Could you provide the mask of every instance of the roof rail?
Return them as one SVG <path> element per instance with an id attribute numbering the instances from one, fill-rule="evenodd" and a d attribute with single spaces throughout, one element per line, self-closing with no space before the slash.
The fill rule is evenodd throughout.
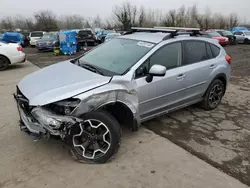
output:
<path id="1" fill-rule="evenodd" d="M 170 35 L 166 35 L 163 39 L 164 40 L 171 39 L 169 38 L 174 38 L 176 36 L 183 35 L 187 34 L 191 36 L 203 35 L 200 28 L 194 28 L 176 27 L 159 27 L 155 26 L 154 28 L 150 28 L 136 27 L 131 27 L 130 31 L 125 32 L 123 35 L 126 35 L 131 34 L 137 32 L 149 32 L 153 33 L 158 32 L 167 33 Z"/>
<path id="2" fill-rule="evenodd" d="M 130 31 L 124 33 L 123 35 L 131 34 L 137 32 L 149 32 L 154 33 L 156 32 L 169 33 L 169 34 L 174 36 L 178 31 L 172 29 L 160 28 L 151 28 L 135 27 L 131 27 Z"/>
<path id="3" fill-rule="evenodd" d="M 168 29 L 182 31 L 201 31 L 201 29 L 199 28 L 192 28 L 178 27 L 160 27 L 156 26 L 153 28 L 160 29 Z"/>

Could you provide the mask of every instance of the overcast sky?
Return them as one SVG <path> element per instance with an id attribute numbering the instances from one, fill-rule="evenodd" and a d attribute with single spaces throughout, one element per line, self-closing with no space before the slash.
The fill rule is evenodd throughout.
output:
<path id="1" fill-rule="evenodd" d="M 93 17 L 98 14 L 102 17 L 106 18 L 112 15 L 112 8 L 116 5 L 125 1 L 123 0 L 60 0 L 0 0 L 0 17 L 12 15 L 21 14 L 27 16 L 31 15 L 35 12 L 41 10 L 47 9 L 51 10 L 58 15 L 69 14 L 79 14 L 86 17 Z M 203 11 L 206 6 L 209 6 L 213 12 L 219 12 L 223 14 L 229 14 L 231 11 L 236 13 L 240 16 L 242 23 L 246 18 L 246 21 L 250 21 L 250 0 L 130 0 L 130 2 L 138 6 L 143 5 L 147 8 L 151 8 L 160 9 L 163 11 L 165 11 L 178 8 L 182 5 L 190 6 L 195 3 L 196 3 L 200 11 Z"/>

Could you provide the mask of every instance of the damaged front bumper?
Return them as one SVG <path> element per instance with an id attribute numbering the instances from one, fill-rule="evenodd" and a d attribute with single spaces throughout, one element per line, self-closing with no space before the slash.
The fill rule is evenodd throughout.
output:
<path id="1" fill-rule="evenodd" d="M 49 133 L 49 135 L 53 135 L 62 137 L 63 139 L 66 135 L 66 129 L 69 128 L 76 123 L 81 121 L 80 119 L 73 117 L 57 115 L 52 112 L 41 107 L 30 107 L 28 104 L 28 100 L 17 94 L 13 94 L 16 101 L 19 114 L 21 123 L 21 130 L 25 130 L 25 132 L 28 132 L 34 134 L 41 135 L 45 135 Z"/>

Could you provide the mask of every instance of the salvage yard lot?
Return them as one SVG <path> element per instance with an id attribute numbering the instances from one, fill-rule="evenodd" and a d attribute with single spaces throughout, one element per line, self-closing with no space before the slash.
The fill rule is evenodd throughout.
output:
<path id="1" fill-rule="evenodd" d="M 1 120 L 0 129 L 0 143 L 4 143 L 0 147 L 0 165 L 5 168 L 0 168 L 0 187 L 34 187 L 35 183 L 42 187 L 52 187 L 52 184 L 56 187 L 75 187 L 88 185 L 105 187 L 111 184 L 114 187 L 224 187 L 238 187 L 243 186 L 216 171 L 212 171 L 209 166 L 182 150 L 175 147 L 169 140 L 217 168 L 236 178 L 246 184 L 250 185 L 250 87 L 250 45 L 226 46 L 227 53 L 232 56 L 232 79 L 221 105 L 216 110 L 207 112 L 201 109 L 195 105 L 144 123 L 147 129 L 141 128 L 138 133 L 130 133 L 125 131 L 122 147 L 112 164 L 99 165 L 84 165 L 80 168 L 78 163 L 72 162 L 69 157 L 65 156 L 66 152 L 57 141 L 48 142 L 44 141 L 35 144 L 28 138 L 18 131 L 18 127 L 12 124 L 17 124 L 17 113 L 13 121 L 14 102 L 10 100 L 8 96 L 3 96 L 6 90 L 14 92 L 14 85 L 20 78 L 26 74 L 25 70 L 31 67 L 27 64 L 14 66 L 2 74 L 7 77 L 1 77 L 0 93 L 2 97 L 4 109 L 0 113 Z M 25 52 L 29 61 L 41 68 L 57 62 L 72 58 L 68 56 L 55 56 L 51 53 L 39 53 L 33 48 L 24 48 Z M 117 174 L 124 174 L 119 183 L 114 181 Z M 100 175 L 103 179 L 94 179 Z M 53 178 L 59 180 L 53 183 Z M 84 179 L 81 185 L 79 179 Z M 34 66 L 31 71 L 37 70 Z M 73 182 L 75 177 L 77 181 Z M 10 77 L 14 73 L 14 77 Z"/>

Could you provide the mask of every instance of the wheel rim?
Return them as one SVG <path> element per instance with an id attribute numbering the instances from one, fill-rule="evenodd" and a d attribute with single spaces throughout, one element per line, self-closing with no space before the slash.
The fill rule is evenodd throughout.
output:
<path id="1" fill-rule="evenodd" d="M 6 68 L 8 64 L 4 59 L 0 58 L 0 70 L 2 70 Z"/>
<path id="2" fill-rule="evenodd" d="M 79 133 L 73 135 L 73 145 L 75 149 L 79 154 L 88 159 L 96 159 L 101 157 L 106 154 L 110 147 L 111 143 L 111 134 L 109 130 L 106 125 L 102 122 L 98 120 L 94 119 L 88 119 L 90 120 L 85 120 L 83 123 L 79 124 Z"/>
<path id="3" fill-rule="evenodd" d="M 223 89 L 221 85 L 217 84 L 215 85 L 214 86 L 210 92 L 209 96 L 209 100 L 210 106 L 214 108 L 215 107 L 220 103 L 223 93 Z"/>

